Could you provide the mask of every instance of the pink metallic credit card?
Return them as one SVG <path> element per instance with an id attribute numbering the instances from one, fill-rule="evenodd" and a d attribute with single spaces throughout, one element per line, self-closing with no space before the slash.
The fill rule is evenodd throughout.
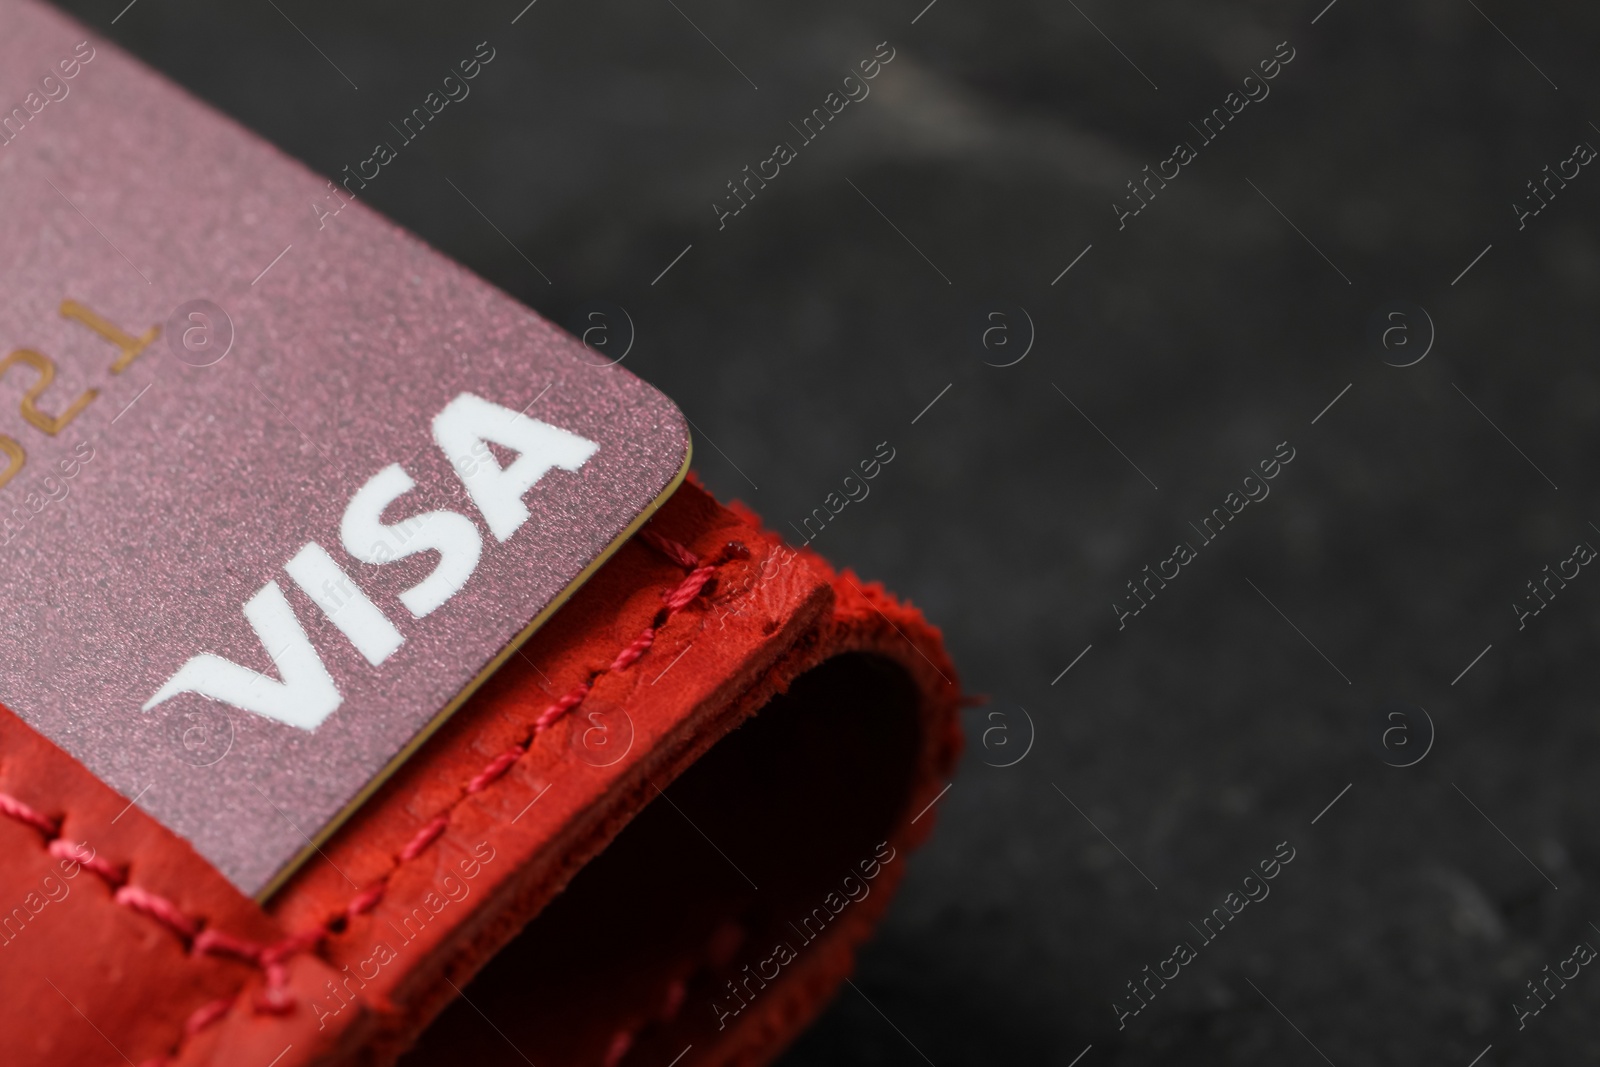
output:
<path id="1" fill-rule="evenodd" d="M 246 893 L 265 896 L 679 485 L 691 445 L 683 418 L 667 398 L 353 200 L 360 187 L 333 186 L 53 11 L 26 0 L 0 0 L 0 542 L 0 701 L 192 845 Z"/>

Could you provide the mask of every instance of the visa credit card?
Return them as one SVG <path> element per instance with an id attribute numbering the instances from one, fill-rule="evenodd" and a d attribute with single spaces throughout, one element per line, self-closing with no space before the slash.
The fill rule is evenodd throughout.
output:
<path id="1" fill-rule="evenodd" d="M 266 896 L 680 484 L 691 453 L 685 420 L 666 397 L 363 206 L 355 185 L 333 186 L 54 11 L 27 0 L 0 9 L 0 533 L 0 702 L 192 845 L 246 894 Z"/>

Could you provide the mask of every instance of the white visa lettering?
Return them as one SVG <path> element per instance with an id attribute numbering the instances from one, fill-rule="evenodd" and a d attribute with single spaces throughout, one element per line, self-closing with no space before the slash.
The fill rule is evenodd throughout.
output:
<path id="1" fill-rule="evenodd" d="M 195 693 L 307 731 L 315 730 L 342 702 L 341 694 L 277 583 L 269 580 L 244 606 L 243 612 L 264 649 L 268 652 L 282 680 L 278 681 L 216 655 L 202 654 L 190 658 L 142 707 L 147 711 L 179 693 Z"/>
<path id="2" fill-rule="evenodd" d="M 354 582 L 321 545 L 311 542 L 304 546 L 284 567 L 292 579 L 317 605 L 331 622 L 344 634 L 372 666 L 382 665 L 404 642 L 404 638 L 396 627 Z"/>
<path id="3" fill-rule="evenodd" d="M 479 563 L 483 540 L 477 525 L 461 514 L 445 510 L 431 511 L 392 525 L 381 522 L 384 510 L 416 485 L 400 465 L 394 463 L 373 476 L 353 497 L 342 518 L 340 533 L 343 546 L 352 557 L 369 564 L 382 564 L 433 549 L 441 555 L 438 563 L 428 577 L 401 593 L 399 599 L 415 618 L 425 617 L 444 604 L 467 583 Z M 390 537 L 398 547 L 390 548 Z"/>
<path id="4" fill-rule="evenodd" d="M 527 522 L 531 514 L 523 498 L 552 468 L 576 473 L 598 450 L 598 443 L 468 393 L 461 393 L 432 420 L 433 435 L 496 540 L 503 543 Z M 281 678 L 276 680 L 219 656 L 204 652 L 187 660 L 142 707 L 147 711 L 179 694 L 192 693 L 307 731 L 314 731 L 343 703 L 343 696 L 277 583 L 269 580 L 244 606 L 244 614 Z M 400 464 L 391 464 L 369 479 L 350 500 L 340 522 L 340 543 L 352 557 L 367 564 L 384 564 L 427 551 L 439 552 L 439 561 L 427 577 L 398 595 L 403 605 L 419 620 L 437 610 L 465 586 L 480 561 L 483 539 L 476 523 L 456 511 L 434 510 L 390 524 L 382 520 L 383 512 L 416 485 Z M 381 666 L 404 644 L 405 636 L 321 545 L 313 541 L 305 545 L 284 566 L 289 575 L 372 666 Z M 503 468 L 487 446 L 492 442 L 519 454 Z"/>
<path id="5" fill-rule="evenodd" d="M 599 449 L 597 443 L 465 392 L 454 399 L 433 419 L 433 435 L 498 541 L 504 542 L 531 517 L 523 497 L 553 466 L 574 473 Z M 494 443 L 521 453 L 509 466 L 502 468 L 482 443 Z"/>

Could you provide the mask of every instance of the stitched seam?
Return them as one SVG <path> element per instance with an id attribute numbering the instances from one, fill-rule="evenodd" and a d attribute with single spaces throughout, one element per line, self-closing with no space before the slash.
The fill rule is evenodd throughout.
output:
<path id="1" fill-rule="evenodd" d="M 705 591 L 718 567 L 732 559 L 749 559 L 749 549 L 739 542 L 728 541 L 715 561 L 706 563 L 691 550 L 647 527 L 639 533 L 639 538 L 659 551 L 671 562 L 691 572 L 662 596 L 663 607 L 637 637 L 616 654 L 610 664 L 594 672 L 538 714 L 525 736 L 494 757 L 462 787 L 462 792 L 444 811 L 422 826 L 397 855 L 392 867 L 314 931 L 318 934 L 341 930 L 347 920 L 370 912 L 383 898 L 391 878 L 406 863 L 418 857 L 441 836 L 449 825 L 450 816 L 467 798 L 481 792 L 504 776 L 531 748 L 536 739 L 581 704 L 601 677 L 627 668 L 637 662 L 652 645 L 661 628 Z"/>
<path id="2" fill-rule="evenodd" d="M 127 871 L 96 855 L 86 841 L 74 845 L 60 835 L 62 819 L 49 817 L 12 795 L 0 791 L 0 813 L 39 832 L 44 839 L 45 852 L 56 859 L 75 863 L 99 877 L 111 892 L 111 901 L 142 915 L 171 932 L 190 955 L 228 957 L 261 969 L 267 975 L 267 987 L 257 1005 L 257 1011 L 283 1012 L 293 1005 L 286 988 L 287 974 L 281 962 L 300 948 L 293 937 L 273 944 L 254 942 L 206 927 L 204 919 L 187 915 L 176 903 L 161 895 L 127 882 Z M 185 1019 L 184 1036 L 195 1033 L 224 1016 L 239 998 L 237 993 L 206 1004 Z"/>
<path id="3" fill-rule="evenodd" d="M 391 878 L 404 865 L 424 853 L 448 828 L 450 814 L 467 799 L 501 779 L 530 748 L 537 738 L 583 702 L 600 677 L 629 668 L 643 656 L 667 622 L 704 593 L 719 567 L 733 559 L 749 559 L 749 548 L 737 541 L 728 541 L 715 561 L 706 563 L 686 547 L 646 527 L 638 536 L 675 564 L 690 570 L 688 576 L 662 595 L 664 606 L 647 626 L 605 666 L 548 706 L 535 720 L 527 735 L 498 755 L 464 785 L 462 794 L 443 812 L 422 827 L 399 852 L 392 867 L 322 924 L 270 944 L 254 942 L 205 927 L 205 919 L 188 916 L 171 900 L 127 882 L 126 871 L 93 854 L 86 842 L 74 845 L 60 837 L 61 819 L 47 817 L 19 799 L 0 791 L 0 812 L 42 833 L 49 855 L 71 860 L 100 877 L 112 891 L 112 901 L 141 914 L 172 932 L 192 955 L 228 957 L 257 967 L 266 975 L 266 987 L 254 1006 L 256 1014 L 285 1014 L 295 1006 L 288 988 L 287 960 L 299 953 L 318 949 L 326 935 L 339 932 L 348 919 L 370 912 L 383 898 Z M 239 1000 L 240 992 L 204 1004 L 186 1018 L 182 1033 L 167 1055 L 149 1059 L 140 1067 L 159 1067 L 180 1054 L 187 1040 L 226 1016 Z"/>
<path id="4" fill-rule="evenodd" d="M 731 929 L 741 945 L 748 936 L 747 932 L 737 921 L 729 921 L 714 931 L 700 959 L 689 972 L 669 979 L 662 988 L 663 994 L 654 1014 L 630 1026 L 621 1027 L 614 1032 L 601 1060 L 601 1067 L 619 1067 L 633 1048 L 640 1035 L 658 1025 L 663 1026 L 671 1025 L 677 1018 L 687 997 L 688 988 L 703 976 L 715 972 L 711 962 L 717 946 Z"/>

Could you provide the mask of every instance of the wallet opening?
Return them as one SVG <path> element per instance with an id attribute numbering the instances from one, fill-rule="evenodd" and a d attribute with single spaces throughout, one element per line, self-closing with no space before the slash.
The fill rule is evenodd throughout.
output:
<path id="1" fill-rule="evenodd" d="M 777 1051 L 753 1034 L 791 1031 L 796 1013 L 813 1014 L 850 968 L 853 949 L 880 915 L 909 858 L 888 840 L 904 820 L 921 741 L 917 689 L 902 667 L 880 656 L 847 652 L 819 664 L 712 748 L 657 798 L 483 969 L 399 1062 L 406 1067 L 452 1064 L 633 1067 L 748 1062 L 738 1050 L 764 1047 L 763 1060 Z"/>

